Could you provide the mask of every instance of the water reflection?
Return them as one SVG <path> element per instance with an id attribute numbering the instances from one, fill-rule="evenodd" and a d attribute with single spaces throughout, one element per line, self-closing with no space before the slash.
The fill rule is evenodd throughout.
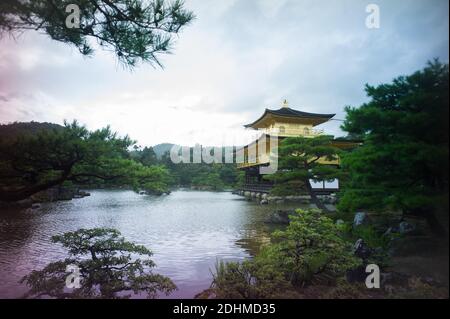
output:
<path id="1" fill-rule="evenodd" d="M 49 241 L 52 235 L 82 228 L 107 227 L 119 229 L 126 239 L 144 245 L 153 251 L 158 273 L 171 277 L 179 289 L 169 298 L 191 298 L 211 284 L 211 272 L 217 259 L 240 261 L 255 254 L 261 245 L 269 241 L 270 227 L 263 222 L 267 215 L 276 208 L 246 201 L 240 197 L 229 193 L 223 193 L 188 191 L 177 191 L 168 196 L 156 197 L 138 195 L 130 191 L 93 191 L 90 197 L 68 201 L 43 204 L 41 208 L 33 210 L 2 210 L 0 216 L 0 298 L 12 298 L 21 296 L 27 289 L 17 282 L 24 275 L 35 269 L 40 269 L 48 263 L 66 257 L 65 250 Z"/>

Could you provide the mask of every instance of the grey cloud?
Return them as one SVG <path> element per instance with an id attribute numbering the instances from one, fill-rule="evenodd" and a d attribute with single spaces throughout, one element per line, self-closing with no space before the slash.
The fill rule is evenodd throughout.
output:
<path id="1" fill-rule="evenodd" d="M 25 93 L 43 92 L 55 101 L 62 102 L 56 111 L 55 105 L 45 108 L 40 99 L 27 99 L 27 104 L 22 103 L 19 109 L 28 108 L 30 120 L 48 119 L 78 111 L 80 121 L 95 122 L 88 106 L 95 105 L 102 117 L 98 122 L 120 122 L 119 115 L 110 111 L 108 102 L 121 100 L 120 95 L 125 92 L 137 98 L 124 99 L 123 110 L 130 123 L 123 123 L 124 128 L 134 129 L 132 119 L 142 117 L 141 111 L 159 117 L 161 108 L 179 111 L 201 111 L 237 115 L 244 124 L 258 117 L 265 108 L 278 108 L 285 97 L 292 107 L 312 112 L 337 113 L 336 118 L 341 119 L 345 116 L 342 109 L 346 105 L 359 105 L 365 101 L 364 85 L 387 82 L 401 74 L 408 74 L 423 67 L 428 60 L 438 57 L 448 63 L 448 0 L 363 1 L 359 0 L 325 1 L 309 0 L 232 0 L 216 1 L 190 0 L 185 3 L 199 18 L 181 34 L 172 55 L 162 57 L 166 69 L 158 71 L 144 64 L 133 72 L 121 69 L 112 56 L 100 51 L 92 58 L 86 59 L 70 48 L 33 33 L 17 45 L 4 47 L 5 43 L 1 41 L 3 65 L 0 60 L 0 72 L 6 69 L 12 80 L 0 79 L 3 97 L 18 91 Z M 373 2 L 381 8 L 381 29 L 370 30 L 365 27 L 366 5 Z M 20 57 L 27 52 L 40 52 L 48 61 L 37 60 L 34 68 L 20 68 Z M 147 143 L 163 142 L 171 138 L 168 131 L 160 129 L 157 137 Z M 340 135 L 339 121 L 333 121 L 323 126 L 333 134 Z M 197 127 L 185 127 L 186 135 Z M 27 114 L 17 114 L 24 120 Z M 65 110 L 63 104 L 72 106 Z"/>

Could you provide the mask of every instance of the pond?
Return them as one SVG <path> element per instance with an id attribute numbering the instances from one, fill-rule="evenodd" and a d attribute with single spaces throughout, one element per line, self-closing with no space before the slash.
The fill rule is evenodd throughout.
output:
<path id="1" fill-rule="evenodd" d="M 26 292 L 26 287 L 18 282 L 20 278 L 33 270 L 39 270 L 49 263 L 67 257 L 66 252 L 61 246 L 50 241 L 51 236 L 83 228 L 105 227 L 118 229 L 127 240 L 143 245 L 152 250 L 154 254 L 152 258 L 157 264 L 155 272 L 170 277 L 179 288 L 167 298 L 192 298 L 198 293 L 210 286 L 216 260 L 237 261 L 252 257 L 263 242 L 268 242 L 271 229 L 263 220 L 274 210 L 292 208 L 287 205 L 280 206 L 260 205 L 228 192 L 207 192 L 180 190 L 172 192 L 170 195 L 157 197 L 137 194 L 131 191 L 119 190 L 94 190 L 89 197 L 67 201 L 47 203 L 36 209 L 9 210 L 1 209 L 0 214 L 0 298 L 18 298 Z"/>

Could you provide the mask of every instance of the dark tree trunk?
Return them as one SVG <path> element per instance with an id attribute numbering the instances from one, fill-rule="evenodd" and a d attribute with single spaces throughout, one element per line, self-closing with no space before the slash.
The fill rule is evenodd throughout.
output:
<path id="1" fill-rule="evenodd" d="M 329 212 L 328 208 L 325 205 L 317 196 L 314 192 L 314 191 L 309 180 L 308 180 L 306 181 L 305 182 L 306 188 L 311 198 L 311 202 L 317 206 L 318 208 L 324 212 Z"/>

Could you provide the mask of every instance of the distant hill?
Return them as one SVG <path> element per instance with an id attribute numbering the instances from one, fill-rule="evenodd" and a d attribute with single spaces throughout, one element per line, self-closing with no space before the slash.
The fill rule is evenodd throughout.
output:
<path id="1" fill-rule="evenodd" d="M 161 159 L 163 154 L 170 151 L 171 149 L 175 144 L 167 143 L 163 143 L 153 146 L 153 149 L 158 159 Z"/>
<path id="2" fill-rule="evenodd" d="M 0 125 L 0 138 L 10 140 L 14 139 L 18 136 L 23 135 L 34 135 L 44 130 L 59 129 L 63 127 L 57 124 L 45 122 L 41 123 L 32 121 L 33 122 L 15 122 L 13 123 Z"/>

